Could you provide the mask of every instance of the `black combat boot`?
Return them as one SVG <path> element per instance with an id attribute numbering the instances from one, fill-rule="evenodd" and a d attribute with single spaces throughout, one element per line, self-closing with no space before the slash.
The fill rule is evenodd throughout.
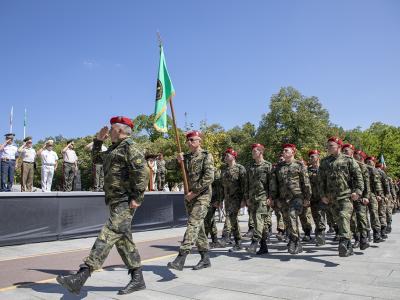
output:
<path id="1" fill-rule="evenodd" d="M 209 256 L 209 252 L 207 251 L 199 251 L 201 258 L 197 265 L 193 267 L 193 270 L 199 270 L 205 268 L 211 267 L 210 257 Z"/>
<path id="2" fill-rule="evenodd" d="M 253 236 L 254 229 L 253 228 L 249 228 L 248 232 L 243 235 L 243 237 L 248 238 L 252 238 Z"/>
<path id="3" fill-rule="evenodd" d="M 310 242 L 312 240 L 311 235 L 311 230 L 305 230 L 305 234 L 303 238 L 302 239 L 303 242 Z"/>
<path id="4" fill-rule="evenodd" d="M 359 233 L 355 233 L 354 236 L 355 241 L 353 245 L 353 248 L 359 248 L 360 246 L 360 235 Z"/>
<path id="5" fill-rule="evenodd" d="M 373 243 L 377 243 L 384 242 L 384 241 L 381 236 L 379 231 L 378 231 L 374 229 L 373 232 Z"/>
<path id="6" fill-rule="evenodd" d="M 284 239 L 284 231 L 283 231 L 279 229 L 278 230 L 278 231 L 276 235 L 277 240 L 279 241 L 283 241 Z"/>
<path id="7" fill-rule="evenodd" d="M 168 268 L 177 270 L 182 271 L 185 263 L 186 258 L 188 254 L 187 252 L 179 252 L 178 256 L 174 259 L 174 261 L 168 263 L 167 266 Z"/>
<path id="8" fill-rule="evenodd" d="M 387 234 L 386 233 L 386 226 L 381 226 L 381 236 L 383 240 L 384 238 L 384 240 L 388 238 Z"/>
<path id="9" fill-rule="evenodd" d="M 351 242 L 352 241 L 342 238 L 339 241 L 338 251 L 340 257 L 347 257 L 353 254 L 353 250 Z"/>
<path id="10" fill-rule="evenodd" d="M 289 242 L 287 246 L 288 246 L 288 252 L 291 254 L 296 254 L 296 244 L 297 238 L 296 240 L 292 238 L 290 238 Z"/>
<path id="11" fill-rule="evenodd" d="M 218 241 L 221 247 L 226 247 L 228 245 L 232 244 L 232 242 L 229 236 L 229 234 L 223 234 L 223 235 L 219 241 Z"/>
<path id="12" fill-rule="evenodd" d="M 243 249 L 241 245 L 241 240 L 235 239 L 235 244 L 232 248 L 227 251 L 231 252 L 237 252 Z"/>
<path id="13" fill-rule="evenodd" d="M 217 248 L 221 247 L 221 244 L 220 244 L 218 239 L 217 236 L 212 235 L 212 237 L 211 235 L 212 240 L 210 244 L 210 248 Z"/>
<path id="14" fill-rule="evenodd" d="M 268 253 L 267 241 L 263 239 L 260 242 L 260 247 L 258 251 L 255 253 L 258 255 L 262 255 Z"/>
<path id="15" fill-rule="evenodd" d="M 90 276 L 91 275 L 89 266 L 86 265 L 86 264 L 82 264 L 77 272 L 78 273 L 74 274 L 65 276 L 58 275 L 56 279 L 59 284 L 68 290 L 68 291 L 77 295 L 79 295 L 81 289 L 85 283 L 86 281 Z"/>
<path id="16" fill-rule="evenodd" d="M 325 245 L 326 241 L 325 240 L 325 231 L 318 231 L 316 234 L 316 246 L 320 246 Z"/>
<path id="17" fill-rule="evenodd" d="M 302 245 L 300 241 L 301 240 L 297 240 L 295 243 L 295 253 L 293 254 L 298 254 L 303 252 Z"/>
<path id="18" fill-rule="evenodd" d="M 246 250 L 248 252 L 254 254 L 256 253 L 258 245 L 258 242 L 253 240 L 252 241 L 250 245 Z"/>
<path id="19" fill-rule="evenodd" d="M 370 245 L 368 241 L 368 238 L 364 236 L 361 236 L 360 241 L 360 250 L 364 250 L 367 249 Z"/>
<path id="20" fill-rule="evenodd" d="M 387 222 L 386 233 L 389 234 L 391 233 L 392 229 L 391 222 Z"/>
<path id="21" fill-rule="evenodd" d="M 131 275 L 131 279 L 127 285 L 122 289 L 118 291 L 118 295 L 122 295 L 131 293 L 137 291 L 141 290 L 146 289 L 146 287 L 143 276 L 141 267 L 134 269 L 130 269 L 127 273 Z"/>

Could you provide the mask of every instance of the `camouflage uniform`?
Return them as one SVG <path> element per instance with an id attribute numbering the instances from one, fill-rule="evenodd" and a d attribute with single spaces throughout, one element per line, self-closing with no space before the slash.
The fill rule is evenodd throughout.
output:
<path id="1" fill-rule="evenodd" d="M 253 242 L 257 242 L 266 241 L 268 233 L 268 229 L 272 224 L 271 215 L 272 217 L 272 208 L 267 205 L 267 200 L 270 196 L 270 190 L 269 186 L 272 166 L 270 162 L 264 160 L 258 164 L 254 162 L 247 171 L 247 184 L 246 197 L 249 201 L 249 210 L 251 210 L 254 224 L 254 231 L 252 239 Z"/>
<path id="2" fill-rule="evenodd" d="M 390 233 L 391 231 L 392 216 L 395 206 L 396 208 L 397 195 L 394 184 L 392 178 L 388 177 L 390 190 L 390 206 L 387 210 L 387 233 Z"/>
<path id="3" fill-rule="evenodd" d="M 135 209 L 129 208 L 129 203 L 133 199 L 139 204 L 143 203 L 144 193 L 148 177 L 148 171 L 143 153 L 137 147 L 131 138 L 127 138 L 119 142 L 115 143 L 105 152 L 101 152 L 102 141 L 94 140 L 92 152 L 94 163 L 102 159 L 104 167 L 105 181 L 104 187 L 105 195 L 105 202 L 109 206 L 110 216 L 106 223 L 99 234 L 92 248 L 88 257 L 84 259 L 84 263 L 89 266 L 91 271 L 101 268 L 111 249 L 114 243 L 125 265 L 130 269 L 135 269 L 141 266 L 140 256 L 132 237 L 131 225 Z"/>
<path id="4" fill-rule="evenodd" d="M 378 210 L 378 203 L 377 196 L 383 197 L 383 190 L 382 185 L 379 174 L 376 168 L 369 165 L 367 166 L 369 174 L 370 195 L 368 209 L 370 218 L 370 222 L 373 230 L 374 238 L 375 242 L 380 239 L 380 235 L 381 227 Z"/>
<path id="5" fill-rule="evenodd" d="M 271 177 L 270 189 L 272 198 L 277 206 L 282 209 L 285 225 L 291 242 L 298 243 L 299 239 L 298 217 L 303 212 L 303 200 L 310 200 L 311 196 L 311 187 L 307 171 L 302 162 L 294 160 L 295 161 L 289 163 L 285 162 L 280 162 L 274 170 Z"/>
<path id="6" fill-rule="evenodd" d="M 166 168 L 165 164 L 166 164 L 165 160 L 163 160 L 157 159 L 156 162 L 157 166 L 156 179 L 157 189 L 158 191 L 162 191 L 164 189 L 166 174 Z"/>
<path id="7" fill-rule="evenodd" d="M 208 239 L 205 233 L 204 220 L 207 214 L 211 199 L 212 193 L 212 183 L 214 179 L 214 163 L 212 155 L 208 152 L 202 149 L 192 153 L 188 153 L 184 155 L 184 164 L 188 177 L 189 191 L 190 191 L 199 195 L 190 201 L 185 201 L 185 205 L 188 216 L 187 227 L 180 249 L 180 253 L 190 253 L 193 245 L 197 246 L 198 251 L 207 252 L 209 249 Z M 167 169 L 178 168 L 178 163 L 176 159 L 166 163 Z"/>
<path id="8" fill-rule="evenodd" d="M 353 212 L 351 221 L 350 226 L 357 244 L 360 242 L 363 248 L 367 243 L 368 229 L 368 225 L 367 206 L 362 203 L 363 198 L 369 199 L 371 198 L 369 181 L 370 182 L 369 176 L 369 172 L 367 166 L 363 162 L 357 161 L 361 171 L 363 179 L 364 185 L 362 196 L 359 200 L 353 202 Z"/>
<path id="9" fill-rule="evenodd" d="M 390 223 L 390 221 L 387 217 L 387 213 L 391 206 L 390 201 L 391 203 L 391 194 L 389 181 L 388 177 L 384 171 L 379 168 L 377 168 L 377 170 L 380 176 L 381 184 L 382 182 L 383 192 L 384 194 L 381 201 L 378 201 L 378 209 L 379 217 L 381 225 L 381 235 L 384 239 L 386 236 L 386 228 L 389 220 Z M 391 219 L 391 214 L 390 217 Z"/>
<path id="10" fill-rule="evenodd" d="M 232 230 L 228 234 L 232 232 L 236 243 L 238 243 L 241 239 L 240 229 L 238 220 L 238 216 L 241 206 L 241 202 L 245 199 L 246 185 L 246 169 L 241 165 L 236 163 L 235 165 L 231 167 L 227 166 L 222 169 L 222 173 L 221 177 L 223 189 L 225 205 L 226 218 L 230 220 Z"/>
<path id="11" fill-rule="evenodd" d="M 207 214 L 204 220 L 205 233 L 207 237 L 210 234 L 213 243 L 217 243 L 217 238 L 218 232 L 215 219 L 215 213 L 221 202 L 222 202 L 223 198 L 222 193 L 223 195 L 221 184 L 221 175 L 219 170 L 215 170 L 214 176 L 214 180 L 212 184 L 212 193 L 211 202 L 207 212 Z"/>
<path id="12" fill-rule="evenodd" d="M 312 190 L 310 205 L 313 218 L 315 225 L 315 232 L 316 236 L 323 236 L 325 232 L 326 228 L 326 215 L 327 205 L 322 202 L 319 189 L 320 188 L 319 177 L 319 168 L 311 165 L 308 168 L 308 173 L 311 186 Z"/>
<path id="13" fill-rule="evenodd" d="M 327 198 L 335 212 L 334 218 L 338 226 L 339 248 L 339 256 L 347 256 L 352 253 L 350 222 L 353 210 L 353 202 L 351 199 L 351 194 L 355 193 L 361 197 L 364 189 L 364 184 L 362 174 L 359 166 L 354 158 L 341 153 L 337 156 L 331 155 L 322 159 L 319 171 L 320 173 L 320 186 L 321 198 Z"/>

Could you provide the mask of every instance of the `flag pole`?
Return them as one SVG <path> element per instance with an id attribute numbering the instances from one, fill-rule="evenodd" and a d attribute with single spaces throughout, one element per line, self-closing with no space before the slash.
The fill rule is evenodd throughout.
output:
<path id="1" fill-rule="evenodd" d="M 174 131 L 175 133 L 175 137 L 178 149 L 178 152 L 180 153 L 182 152 L 181 145 L 179 138 L 178 132 L 176 124 L 175 114 L 172 99 L 172 95 L 169 100 L 171 109 L 172 118 Z M 189 190 L 187 176 L 185 168 L 184 163 L 183 161 L 180 161 L 180 166 L 181 168 L 184 185 L 184 191 L 185 195 L 188 194 Z"/>
<path id="2" fill-rule="evenodd" d="M 182 153 L 182 149 L 176 124 L 176 120 L 175 113 L 172 100 L 173 96 L 171 96 L 169 100 L 170 105 L 171 109 L 172 118 L 173 124 L 173 128 L 175 133 L 175 137 L 178 150 L 179 153 Z M 184 193 L 185 195 L 189 193 L 189 190 L 187 176 L 185 166 L 183 161 L 180 161 L 180 166 L 182 174 L 184 186 Z M 160 48 L 161 46 L 162 48 L 162 41 L 161 36 L 159 31 L 157 31 L 157 35 Z"/>
<path id="3" fill-rule="evenodd" d="M 23 135 L 24 140 L 26 136 L 26 109 L 25 107 L 24 114 L 24 122 Z"/>
<path id="4" fill-rule="evenodd" d="M 13 106 L 11 107 L 10 120 L 10 133 L 12 133 L 13 127 Z"/>

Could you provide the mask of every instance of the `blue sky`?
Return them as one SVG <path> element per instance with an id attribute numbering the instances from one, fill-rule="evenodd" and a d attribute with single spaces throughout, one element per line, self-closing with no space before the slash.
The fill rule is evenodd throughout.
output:
<path id="1" fill-rule="evenodd" d="M 372 122 L 382 121 L 399 127 L 400 61 L 400 1 L 209 1 L 88 1 L 40 1 L 0 0 L 0 102 L 1 108 L 0 131 L 7 132 L 9 127 L 9 111 L 14 105 L 14 132 L 21 138 L 24 107 L 28 109 L 28 134 L 32 134 L 36 140 L 48 136 L 62 134 L 67 137 L 85 136 L 94 133 L 114 115 L 126 115 L 132 117 L 142 113 L 149 114 L 153 112 L 159 54 L 156 36 L 157 29 L 162 34 L 168 67 L 177 93 L 174 103 L 179 126 L 185 125 L 184 113 L 188 112 L 187 121 L 198 126 L 200 120 L 206 119 L 208 123 L 219 123 L 227 129 L 248 121 L 258 125 L 262 113 L 268 112 L 269 98 L 283 86 L 293 86 L 306 96 L 317 96 L 330 113 L 331 121 L 348 129 L 358 126 L 366 129 Z"/>

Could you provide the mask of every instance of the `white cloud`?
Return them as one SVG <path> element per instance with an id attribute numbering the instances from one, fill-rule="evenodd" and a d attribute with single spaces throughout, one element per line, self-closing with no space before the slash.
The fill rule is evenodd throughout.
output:
<path id="1" fill-rule="evenodd" d="M 92 60 L 84 60 L 83 62 L 83 66 L 88 69 L 92 69 L 99 66 L 99 65 L 96 61 Z"/>

